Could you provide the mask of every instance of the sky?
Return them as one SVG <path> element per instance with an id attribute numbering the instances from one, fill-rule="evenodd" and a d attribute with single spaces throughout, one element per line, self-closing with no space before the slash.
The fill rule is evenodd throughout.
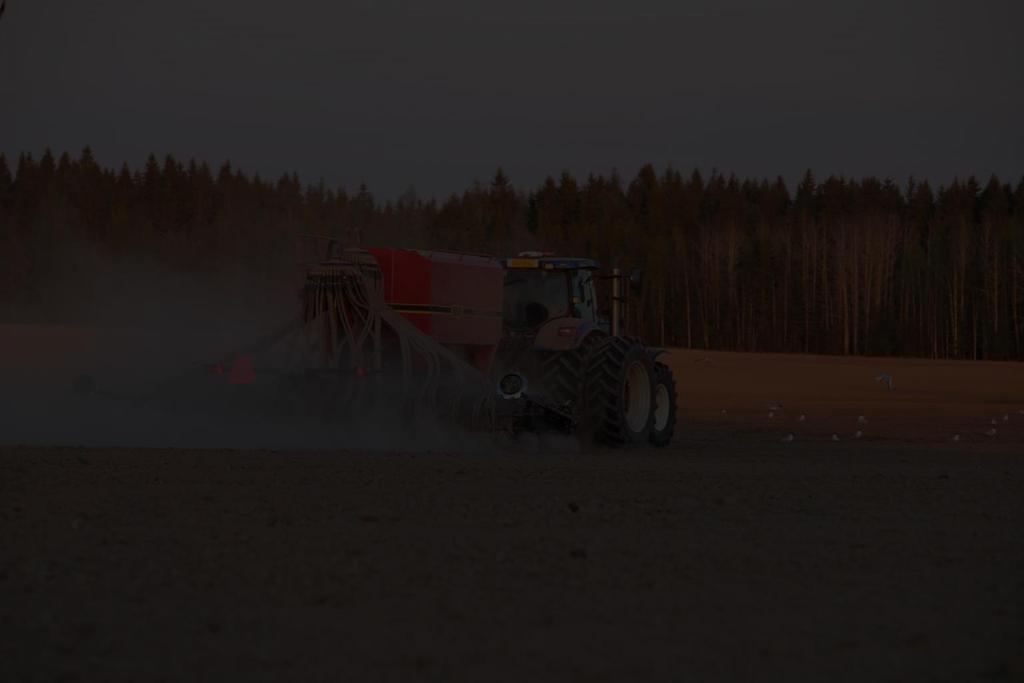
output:
<path id="1" fill-rule="evenodd" d="M 792 184 L 803 174 L 925 178 L 939 185 L 972 174 L 1018 182 L 1024 173 L 1024 2 L 1003 0 L 874 2 L 714 0 L 549 1 L 432 0 L 428 2 L 317 0 L 9 0 L 0 22 L 0 153 L 78 150 L 88 144 L 106 165 L 140 167 L 149 153 L 233 164 L 272 179 L 292 170 L 306 181 L 353 188 L 364 180 L 379 197 L 394 197 L 412 187 L 420 196 L 443 196 L 491 178 L 500 165 L 520 189 L 535 186 L 548 175 L 620 172 L 627 179 L 643 164 L 771 178 L 781 175 Z"/>

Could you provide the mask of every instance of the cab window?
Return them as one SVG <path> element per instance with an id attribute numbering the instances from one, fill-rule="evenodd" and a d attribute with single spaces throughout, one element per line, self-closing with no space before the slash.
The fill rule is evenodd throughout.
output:
<path id="1" fill-rule="evenodd" d="M 503 313 L 504 323 L 512 327 L 536 327 L 553 318 L 563 317 L 569 315 L 569 280 L 565 271 L 557 270 L 526 270 L 510 269 L 505 275 Z"/>
<path id="2" fill-rule="evenodd" d="M 577 270 L 573 276 L 573 302 L 579 316 L 584 322 L 598 323 L 597 304 L 593 279 L 593 270 Z"/>

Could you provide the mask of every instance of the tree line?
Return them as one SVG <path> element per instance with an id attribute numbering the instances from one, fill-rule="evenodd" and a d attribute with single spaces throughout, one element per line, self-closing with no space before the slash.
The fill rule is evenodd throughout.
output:
<path id="1" fill-rule="evenodd" d="M 240 291 L 263 285 L 285 287 L 294 282 L 299 236 L 310 234 L 350 239 L 358 233 L 364 244 L 450 249 L 506 255 L 528 248 L 598 258 L 605 266 L 643 267 L 644 284 L 631 311 L 633 330 L 656 344 L 710 349 L 1019 360 L 1024 352 L 1024 179 L 1015 186 L 993 177 L 982 183 L 971 177 L 938 188 L 912 180 L 903 188 L 888 180 L 805 176 L 792 192 L 783 180 L 747 179 L 645 166 L 629 181 L 614 173 L 579 179 L 566 172 L 524 192 L 499 169 L 491 180 L 444 199 L 420 198 L 411 190 L 391 201 L 378 201 L 364 184 L 353 192 L 303 183 L 292 173 L 270 181 L 224 164 L 215 170 L 205 163 L 153 157 L 141 169 L 100 167 L 89 148 L 76 155 L 21 155 L 13 165 L 0 155 L 0 315 L 9 319 L 59 317 L 63 302 L 81 292 L 53 290 L 54 273 L 73 273 L 82 283 L 94 276 L 95 261 L 70 259 L 64 245 L 83 245 L 127 258 L 137 258 L 232 285 Z"/>

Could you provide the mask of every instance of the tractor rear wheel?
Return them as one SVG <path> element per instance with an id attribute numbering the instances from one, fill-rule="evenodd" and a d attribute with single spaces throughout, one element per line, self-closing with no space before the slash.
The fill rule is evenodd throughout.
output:
<path id="1" fill-rule="evenodd" d="M 656 361 L 654 369 L 654 395 L 653 422 L 650 440 L 653 445 L 660 447 L 668 445 L 674 434 L 677 418 L 677 396 L 675 379 L 671 370 L 668 366 Z"/>
<path id="2" fill-rule="evenodd" d="M 586 428 L 597 440 L 612 444 L 628 444 L 645 443 L 650 440 L 654 418 L 654 365 L 646 349 L 635 341 L 619 337 L 611 337 L 601 341 L 590 354 L 586 367 L 585 379 L 588 422 Z"/>

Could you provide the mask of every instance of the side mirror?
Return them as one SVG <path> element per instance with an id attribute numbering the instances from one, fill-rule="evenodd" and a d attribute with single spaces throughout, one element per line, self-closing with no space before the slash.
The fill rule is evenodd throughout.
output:
<path id="1" fill-rule="evenodd" d="M 642 289 L 643 279 L 643 270 L 635 266 L 630 272 L 629 281 L 630 287 L 633 291 L 638 292 Z"/>

